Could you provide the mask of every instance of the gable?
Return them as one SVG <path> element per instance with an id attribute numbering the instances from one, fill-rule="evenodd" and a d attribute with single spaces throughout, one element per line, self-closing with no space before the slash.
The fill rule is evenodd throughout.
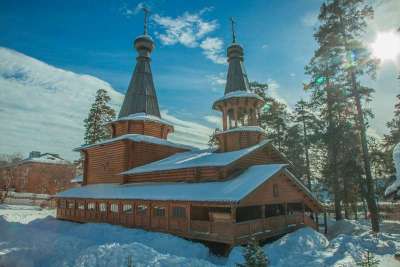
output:
<path id="1" fill-rule="evenodd" d="M 286 171 L 281 171 L 269 179 L 240 201 L 239 206 L 263 205 L 267 204 L 290 203 L 294 203 L 303 202 L 311 209 L 316 212 L 321 210 L 321 206 L 319 202 L 312 198 L 308 192 L 293 180 L 294 178 Z M 276 187 L 278 194 L 274 194 L 274 187 Z"/>

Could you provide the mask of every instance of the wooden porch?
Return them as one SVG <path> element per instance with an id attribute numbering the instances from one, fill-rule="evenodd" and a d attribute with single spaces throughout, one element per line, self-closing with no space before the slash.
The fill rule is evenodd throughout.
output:
<path id="1" fill-rule="evenodd" d="M 64 199 L 58 201 L 57 218 L 71 221 L 107 223 L 173 234 L 187 238 L 197 240 L 222 243 L 228 245 L 245 244 L 251 236 L 259 240 L 263 240 L 290 232 L 302 227 L 308 226 L 318 230 L 318 224 L 310 216 L 317 218 L 316 214 L 305 210 L 301 203 L 294 203 L 294 205 L 278 204 L 245 207 L 225 206 L 200 206 L 192 203 L 166 202 L 100 200 Z M 291 211 L 290 206 L 303 208 Z"/>

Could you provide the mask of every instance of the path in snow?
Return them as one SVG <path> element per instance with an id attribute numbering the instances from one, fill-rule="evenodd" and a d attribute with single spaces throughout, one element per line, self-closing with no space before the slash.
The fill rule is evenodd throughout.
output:
<path id="1" fill-rule="evenodd" d="M 0 205 L 0 266 L 19 266 L 24 267 L 39 266 L 43 267 L 52 266 L 125 266 L 129 255 L 136 266 L 233 266 L 243 260 L 241 247 L 234 248 L 228 258 L 219 258 L 209 255 L 208 249 L 201 244 L 189 241 L 167 234 L 148 232 L 138 229 L 131 229 L 105 224 L 80 224 L 54 219 L 54 210 L 42 210 L 36 207 L 4 205 Z M 394 253 L 400 249 L 400 222 L 386 222 L 382 225 L 385 232 L 381 233 L 375 237 L 370 234 L 367 222 L 344 221 L 335 225 L 331 228 L 332 234 L 330 241 L 323 235 L 309 228 L 301 229 L 265 246 L 264 249 L 268 256 L 273 267 L 308 266 L 354 266 L 366 249 L 374 252 L 381 261 L 380 266 L 393 267 L 400 265 L 393 257 Z"/>

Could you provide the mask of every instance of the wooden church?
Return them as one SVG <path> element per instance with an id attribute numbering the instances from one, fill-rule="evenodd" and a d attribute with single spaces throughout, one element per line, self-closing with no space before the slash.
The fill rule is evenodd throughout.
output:
<path id="1" fill-rule="evenodd" d="M 284 234 L 304 226 L 318 228 L 317 216 L 323 209 L 321 204 L 296 176 L 292 164 L 276 149 L 258 124 L 259 109 L 265 104 L 263 98 L 251 92 L 243 61 L 243 48 L 234 40 L 227 50 L 229 67 L 224 95 L 213 103 L 212 108 L 221 112 L 223 129 L 215 134 L 219 147 L 202 150 L 169 141 L 167 136 L 174 131 L 174 126 L 161 118 L 150 65 L 150 56 L 155 44 L 146 31 L 133 42 L 138 54 L 136 66 L 121 108 L 118 118 L 110 123 L 112 139 L 75 149 L 84 155 L 83 183 L 81 187 L 70 189 L 56 195 L 57 203 L 57 218 L 79 222 L 103 222 L 154 231 L 165 232 L 186 238 L 223 245 L 229 248 L 234 245 L 246 243 L 251 236 L 261 240 Z"/>

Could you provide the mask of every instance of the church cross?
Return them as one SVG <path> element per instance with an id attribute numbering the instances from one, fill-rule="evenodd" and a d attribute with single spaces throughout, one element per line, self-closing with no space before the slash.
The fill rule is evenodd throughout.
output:
<path id="1" fill-rule="evenodd" d="M 235 22 L 232 16 L 230 19 L 231 23 L 232 37 L 232 43 L 235 43 L 236 41 L 235 25 Z"/>
<path id="2" fill-rule="evenodd" d="M 147 35 L 148 33 L 147 27 L 148 25 L 148 16 L 150 12 L 150 11 L 145 5 L 142 9 L 144 13 L 144 35 Z"/>

